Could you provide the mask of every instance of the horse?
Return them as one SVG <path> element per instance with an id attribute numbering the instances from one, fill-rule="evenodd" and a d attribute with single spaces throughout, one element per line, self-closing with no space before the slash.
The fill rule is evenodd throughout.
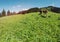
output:
<path id="1" fill-rule="evenodd" d="M 43 10 L 43 13 L 46 14 L 49 12 L 47 10 Z"/>
<path id="2" fill-rule="evenodd" d="M 43 14 L 42 13 L 42 10 L 39 10 L 40 14 L 39 15 Z"/>
<path id="3" fill-rule="evenodd" d="M 46 8 L 44 11 L 43 9 L 43 13 L 45 16 L 46 17 L 48 12 Z"/>

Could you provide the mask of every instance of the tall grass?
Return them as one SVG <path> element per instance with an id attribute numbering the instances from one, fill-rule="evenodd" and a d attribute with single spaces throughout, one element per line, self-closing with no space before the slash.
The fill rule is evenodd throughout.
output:
<path id="1" fill-rule="evenodd" d="M 41 14 L 40 16 L 38 12 L 36 13 L 31 13 L 24 15 L 17 15 L 9 16 L 1 18 L 0 19 L 0 42 L 60 42 L 60 20 L 58 19 L 60 16 L 60 14 L 49 12 L 48 13 L 46 18 L 42 17 L 41 18 Z M 49 16 L 50 16 L 50 17 L 49 18 Z"/>

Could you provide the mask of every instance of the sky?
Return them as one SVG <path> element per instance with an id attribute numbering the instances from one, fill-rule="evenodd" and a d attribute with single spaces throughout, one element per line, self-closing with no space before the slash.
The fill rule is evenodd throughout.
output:
<path id="1" fill-rule="evenodd" d="M 15 11 L 16 12 L 29 9 L 29 8 L 38 7 L 40 8 L 41 7 L 53 6 L 60 7 L 60 0 L 0 0 L 0 13 L 4 8 L 6 11 L 9 10 L 12 12 Z"/>

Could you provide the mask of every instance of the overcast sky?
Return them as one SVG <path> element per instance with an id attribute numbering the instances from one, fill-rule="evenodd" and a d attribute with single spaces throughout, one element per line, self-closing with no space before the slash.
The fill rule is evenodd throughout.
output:
<path id="1" fill-rule="evenodd" d="M 60 7 L 60 0 L 0 0 L 0 12 L 1 12 L 3 8 L 7 11 L 8 10 L 12 11 L 16 11 L 17 12 L 22 10 L 26 10 L 33 7 L 42 7 L 51 6 L 52 5 L 53 6 Z"/>

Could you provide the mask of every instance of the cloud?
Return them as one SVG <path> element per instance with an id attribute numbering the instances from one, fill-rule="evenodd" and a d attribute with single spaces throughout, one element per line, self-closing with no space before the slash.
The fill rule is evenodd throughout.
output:
<path id="1" fill-rule="evenodd" d="M 10 7 L 11 12 L 15 12 L 14 11 L 16 12 L 20 11 L 21 7 L 21 5 L 14 5 Z"/>
<path id="2" fill-rule="evenodd" d="M 25 9 L 21 9 L 24 10 L 28 10 L 28 8 L 23 8 Z"/>
<path id="3" fill-rule="evenodd" d="M 11 7 L 13 8 L 20 8 L 22 6 L 20 5 L 16 5 L 16 6 Z"/>
<path id="4" fill-rule="evenodd" d="M 53 3 L 49 5 L 54 6 L 56 5 Z"/>
<path id="5" fill-rule="evenodd" d="M 9 9 L 13 12 L 15 12 L 13 11 L 17 12 L 25 10 L 26 10 L 30 9 L 23 6 L 25 5 L 20 6 L 22 5 L 14 5 L 16 6 L 11 6 L 13 7 Z"/>

